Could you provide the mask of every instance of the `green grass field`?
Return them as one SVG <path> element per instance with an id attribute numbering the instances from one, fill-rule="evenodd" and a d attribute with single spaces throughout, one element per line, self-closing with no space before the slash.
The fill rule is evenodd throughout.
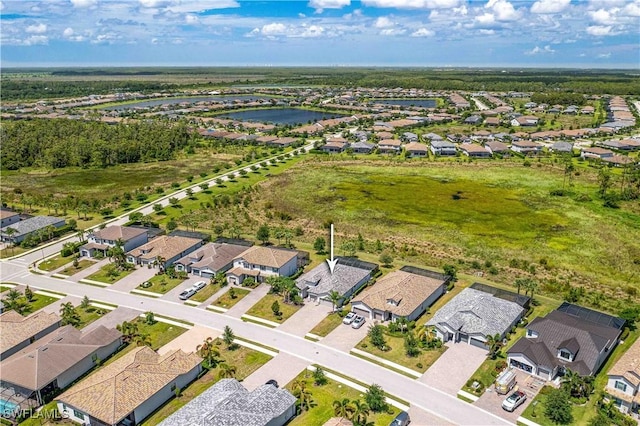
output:
<path id="1" fill-rule="evenodd" d="M 59 255 L 44 261 L 39 264 L 38 268 L 45 271 L 52 271 L 69 263 L 73 261 L 73 256 L 63 257 Z"/>
<path id="2" fill-rule="evenodd" d="M 213 295 L 222 288 L 217 284 L 210 284 L 210 282 L 207 286 L 200 290 L 193 296 L 189 299 L 197 302 L 205 302 L 209 297 L 213 296 Z"/>
<path id="3" fill-rule="evenodd" d="M 102 282 L 109 284 L 113 283 L 125 277 L 136 270 L 132 269 L 118 272 L 120 273 L 116 276 L 112 276 L 108 275 L 107 271 L 110 264 L 107 264 L 98 271 L 93 274 L 86 277 L 87 279 Z"/>
<path id="4" fill-rule="evenodd" d="M 332 331 L 342 323 L 343 318 L 334 312 L 329 314 L 314 327 L 309 333 L 324 337 L 328 335 Z"/>
<path id="5" fill-rule="evenodd" d="M 170 278 L 165 274 L 152 276 L 152 278 L 147 281 L 151 283 L 151 286 L 146 288 L 141 285 L 136 288 L 140 290 L 153 292 L 157 293 L 164 294 L 171 290 L 177 286 L 185 280 L 178 278 Z"/>
<path id="6" fill-rule="evenodd" d="M 234 288 L 235 298 L 232 298 L 228 291 L 226 292 L 212 303 L 211 305 L 214 306 L 229 309 L 232 307 L 248 294 L 251 292 L 245 289 L 239 288 Z"/>
<path id="7" fill-rule="evenodd" d="M 76 267 L 71 264 L 68 267 L 58 272 L 64 275 L 73 275 L 95 264 L 95 262 L 85 259 L 78 261 L 78 266 Z"/>
<path id="8" fill-rule="evenodd" d="M 246 312 L 247 314 L 280 323 L 284 322 L 302 307 L 301 305 L 284 304 L 282 296 L 271 294 L 267 294 L 254 305 Z M 277 301 L 280 307 L 280 316 L 275 316 L 271 308 L 274 301 Z"/>

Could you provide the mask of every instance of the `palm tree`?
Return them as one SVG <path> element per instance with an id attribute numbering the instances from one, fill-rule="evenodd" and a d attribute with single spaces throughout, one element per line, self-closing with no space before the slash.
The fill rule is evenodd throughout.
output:
<path id="1" fill-rule="evenodd" d="M 353 411 L 353 407 L 350 400 L 346 398 L 340 400 L 335 400 L 333 403 L 334 410 L 334 414 L 339 417 L 347 418 L 348 419 L 352 417 Z"/>
<path id="2" fill-rule="evenodd" d="M 352 420 L 357 424 L 362 424 L 367 422 L 367 417 L 370 413 L 369 406 L 364 402 L 360 400 L 355 400 L 351 403 L 353 403 L 353 411 Z"/>
<path id="3" fill-rule="evenodd" d="M 139 333 L 137 323 L 133 322 L 124 321 L 123 323 L 116 326 L 116 329 L 122 333 L 124 342 L 127 343 L 131 342 Z"/>
<path id="4" fill-rule="evenodd" d="M 60 312 L 62 318 L 61 325 L 66 325 L 68 324 L 77 327 L 81 324 L 81 319 L 78 313 L 75 308 L 71 302 L 68 302 L 61 305 Z"/>
<path id="5" fill-rule="evenodd" d="M 501 339 L 499 334 L 495 334 L 497 335 L 491 336 L 492 335 L 487 336 L 487 345 L 489 348 L 489 352 L 488 354 L 491 359 L 496 359 L 498 353 L 502 347 L 503 345 L 502 339 Z"/>
<path id="6" fill-rule="evenodd" d="M 205 363 L 205 368 L 211 369 L 216 367 L 219 362 L 218 358 L 220 355 L 219 351 L 214 345 L 212 337 L 208 337 L 201 344 L 196 347 L 196 351 L 200 357 L 202 357 Z"/>
<path id="7" fill-rule="evenodd" d="M 146 333 L 139 333 L 135 335 L 133 339 L 137 346 L 150 346 L 153 344 L 152 343 L 150 339 L 150 335 Z"/>
<path id="8" fill-rule="evenodd" d="M 335 311 L 338 304 L 342 298 L 342 297 L 338 291 L 334 290 L 331 290 L 328 295 L 330 300 L 331 300 L 333 307 L 333 311 Z"/>
<path id="9" fill-rule="evenodd" d="M 27 309 L 28 305 L 27 301 L 19 291 L 15 289 L 10 289 L 2 301 L 5 306 L 5 309 L 9 310 L 13 310 L 21 314 L 25 313 Z"/>
<path id="10" fill-rule="evenodd" d="M 310 409 L 313 403 L 312 396 L 311 392 L 307 389 L 306 390 L 306 385 L 298 389 L 299 390 L 293 394 L 298 398 L 298 403 L 301 411 L 306 411 Z"/>
<path id="11" fill-rule="evenodd" d="M 237 368 L 234 366 L 223 362 L 218 365 L 220 369 L 218 374 L 218 378 L 220 379 L 227 378 L 234 378 L 237 371 Z"/>
<path id="12" fill-rule="evenodd" d="M 531 279 L 529 279 L 526 284 L 525 290 L 525 294 L 529 293 L 531 298 L 532 299 L 533 299 L 535 291 L 537 291 L 538 287 L 538 283 L 535 281 Z"/>

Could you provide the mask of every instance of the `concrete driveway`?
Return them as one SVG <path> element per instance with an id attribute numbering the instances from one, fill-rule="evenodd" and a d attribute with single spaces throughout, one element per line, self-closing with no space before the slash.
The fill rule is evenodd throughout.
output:
<path id="1" fill-rule="evenodd" d="M 178 296 L 183 291 L 193 286 L 194 283 L 198 281 L 205 281 L 208 285 L 208 280 L 198 276 L 190 276 L 184 281 L 166 293 L 161 297 L 162 299 L 174 301 L 179 303 L 183 303 L 185 301 L 180 300 Z"/>
<path id="2" fill-rule="evenodd" d="M 324 304 L 318 304 L 311 302 L 305 302 L 304 306 L 277 328 L 284 332 L 298 336 L 303 337 L 330 313 L 331 313 L 331 306 Z"/>
<path id="3" fill-rule="evenodd" d="M 349 352 L 356 344 L 366 337 L 369 327 L 373 324 L 372 320 L 367 319 L 365 323 L 358 329 L 354 329 L 349 325 L 341 324 L 319 342 L 325 345 L 332 347 L 345 352 Z"/>
<path id="4" fill-rule="evenodd" d="M 302 359 L 286 353 L 281 352 L 276 356 L 258 369 L 244 380 L 243 384 L 247 389 L 252 390 L 264 384 L 271 379 L 275 379 L 281 387 L 285 385 L 291 381 L 311 363 Z"/>
<path id="5" fill-rule="evenodd" d="M 418 380 L 448 394 L 455 396 L 479 367 L 487 359 L 487 351 L 477 347 L 464 343 L 456 343 L 448 342 L 446 345 L 448 348 L 440 357 Z"/>
<path id="6" fill-rule="evenodd" d="M 512 391 L 505 395 L 501 395 L 495 392 L 495 388 L 493 386 L 487 389 L 475 403 L 473 404 L 487 411 L 512 422 L 515 424 L 526 408 L 533 400 L 540 390 L 544 385 L 544 381 L 529 375 L 522 371 L 515 369 L 517 384 Z M 510 394 L 516 390 L 520 390 L 525 392 L 527 396 L 526 401 L 512 412 L 505 411 L 500 407 L 505 398 Z"/>

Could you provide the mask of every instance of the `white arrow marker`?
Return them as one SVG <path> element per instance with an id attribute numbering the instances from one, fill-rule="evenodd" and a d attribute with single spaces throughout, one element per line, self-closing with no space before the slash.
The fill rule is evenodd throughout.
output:
<path id="1" fill-rule="evenodd" d="M 328 264 L 331 274 L 333 274 L 333 272 L 338 260 L 334 260 L 334 226 L 332 223 L 330 226 L 330 259 L 325 260 Z"/>

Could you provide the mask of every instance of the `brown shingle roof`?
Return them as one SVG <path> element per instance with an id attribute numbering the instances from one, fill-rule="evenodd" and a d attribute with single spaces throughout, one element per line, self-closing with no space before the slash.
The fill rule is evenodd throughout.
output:
<path id="1" fill-rule="evenodd" d="M 93 232 L 94 236 L 98 239 L 108 240 L 115 241 L 121 239 L 125 242 L 141 234 L 146 233 L 146 230 L 139 228 L 129 227 L 123 226 L 113 225 L 105 228 L 101 230 Z"/>
<path id="2" fill-rule="evenodd" d="M 166 259 L 170 259 L 181 253 L 191 247 L 201 242 L 199 239 L 177 236 L 168 236 L 164 235 L 156 238 L 141 246 L 129 252 L 128 254 L 143 259 L 153 259 L 159 256 Z"/>
<path id="3" fill-rule="evenodd" d="M 428 150 L 428 146 L 424 144 L 416 142 L 412 142 L 405 145 L 405 150 L 409 152 L 427 152 Z"/>
<path id="4" fill-rule="evenodd" d="M 18 213 L 11 211 L 3 209 L 0 209 L 0 219 L 4 219 L 18 215 Z"/>
<path id="5" fill-rule="evenodd" d="M 444 283 L 444 281 L 403 271 L 394 271 L 382 278 L 373 286 L 368 288 L 353 300 L 361 302 L 374 309 L 391 312 L 396 315 L 401 316 L 409 315 Z M 391 299 L 395 301 L 398 305 L 393 305 L 386 302 Z"/>
<path id="6" fill-rule="evenodd" d="M 251 264 L 279 268 L 283 266 L 293 258 L 297 258 L 297 253 L 293 251 L 279 249 L 270 247 L 258 246 L 253 246 L 248 249 L 237 257 L 242 259 Z"/>
<path id="7" fill-rule="evenodd" d="M 201 362 L 200 357 L 193 353 L 188 354 L 179 350 L 161 356 L 148 347 L 144 346 L 135 349 L 121 358 L 108 365 L 104 366 L 59 396 L 58 400 L 82 411 L 108 424 L 116 424 L 140 405 L 178 377 L 189 372 Z"/>
<path id="8" fill-rule="evenodd" d="M 56 323 L 60 322 L 60 317 L 56 313 L 37 312 L 26 317 L 24 317 L 14 311 L 8 311 L 0 314 L 0 353 L 4 353 L 7 350 L 20 343 L 41 332 Z"/>

